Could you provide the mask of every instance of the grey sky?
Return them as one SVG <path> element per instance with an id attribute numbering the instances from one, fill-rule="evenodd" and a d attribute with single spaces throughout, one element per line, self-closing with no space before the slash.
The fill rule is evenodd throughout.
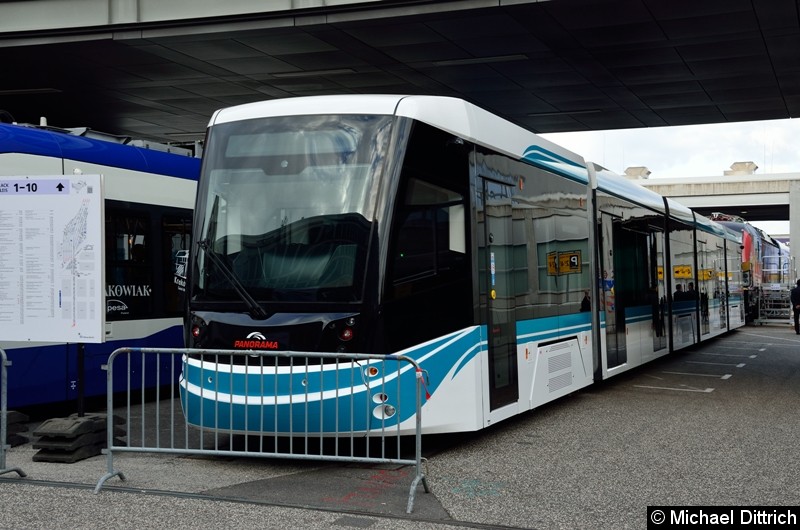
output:
<path id="1" fill-rule="evenodd" d="M 753 161 L 758 167 L 756 174 L 793 173 L 800 172 L 800 119 L 794 120 L 779 120 L 671 127 L 629 129 L 602 131 L 546 134 L 542 136 L 576 153 L 613 171 L 621 174 L 630 166 L 646 166 L 651 172 L 650 179 L 677 177 L 721 176 L 735 162 Z M 788 233 L 788 221 L 752 223 L 773 235 Z"/>
<path id="2" fill-rule="evenodd" d="M 800 120 L 773 120 L 706 125 L 612 130 L 608 131 L 543 134 L 542 136 L 581 155 L 586 159 L 600 164 L 609 169 L 621 174 L 629 166 L 646 166 L 652 172 L 650 178 L 706 176 L 722 175 L 734 162 L 754 161 L 758 166 L 757 174 L 800 172 L 800 150 L 797 145 L 800 134 Z"/>

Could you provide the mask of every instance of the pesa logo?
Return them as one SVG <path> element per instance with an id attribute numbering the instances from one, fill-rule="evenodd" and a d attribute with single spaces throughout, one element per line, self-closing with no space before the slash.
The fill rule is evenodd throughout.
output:
<path id="1" fill-rule="evenodd" d="M 246 338 L 246 340 L 235 340 L 233 347 L 236 349 L 251 349 L 274 350 L 280 349 L 278 341 L 267 340 L 265 336 L 259 332 L 251 332 Z"/>
<path id="2" fill-rule="evenodd" d="M 119 300 L 113 299 L 107 299 L 107 313 L 110 314 L 115 313 L 126 314 L 129 308 L 125 303 Z"/>

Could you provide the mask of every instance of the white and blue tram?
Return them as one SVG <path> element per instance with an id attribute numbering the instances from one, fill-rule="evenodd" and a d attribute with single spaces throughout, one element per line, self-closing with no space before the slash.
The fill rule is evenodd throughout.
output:
<path id="1" fill-rule="evenodd" d="M 100 368 L 117 347 L 183 347 L 183 280 L 176 278 L 176 253 L 189 248 L 193 207 L 200 168 L 200 158 L 129 145 L 86 130 L 71 130 L 0 123 L 0 176 L 42 176 L 84 174 L 103 174 L 105 199 L 106 306 L 104 343 L 85 345 L 43 342 L 0 342 L 12 363 L 8 378 L 8 406 L 12 408 L 73 403 L 78 399 L 106 395 L 106 373 Z M 84 347 L 82 368 L 79 347 Z"/>
<path id="2" fill-rule="evenodd" d="M 515 125 L 459 99 L 428 96 L 353 95 L 274 100 L 219 110 L 210 121 L 196 205 L 186 326 L 187 346 L 204 350 L 226 349 L 401 354 L 414 359 L 428 376 L 422 416 L 422 433 L 478 430 L 675 351 L 743 325 L 740 236 L 682 206 L 593 164 Z M 188 423 L 219 431 L 284 434 L 305 428 L 324 436 L 347 430 L 364 434 L 387 425 L 387 416 L 331 422 L 324 412 L 352 406 L 336 400 L 357 400 L 356 408 L 370 406 L 373 371 L 319 364 L 299 367 L 237 361 L 238 356 L 196 357 L 187 357 L 180 385 Z M 414 433 L 414 410 L 388 418 L 402 433 Z M 401 398 L 381 393 L 381 402 Z M 412 369 L 399 377 L 415 377 Z"/>

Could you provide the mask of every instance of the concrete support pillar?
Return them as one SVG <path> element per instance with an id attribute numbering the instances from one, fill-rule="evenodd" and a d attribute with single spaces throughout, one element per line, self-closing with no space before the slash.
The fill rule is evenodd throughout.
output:
<path id="1" fill-rule="evenodd" d="M 109 0 L 109 5 L 108 9 L 109 15 L 109 24 L 134 23 L 139 22 L 140 17 L 139 10 L 139 0 Z"/>
<path id="2" fill-rule="evenodd" d="M 798 279 L 798 268 L 800 268 L 800 180 L 792 180 L 789 184 L 789 230 L 791 254 L 793 258 L 795 270 L 791 275 L 794 280 Z"/>

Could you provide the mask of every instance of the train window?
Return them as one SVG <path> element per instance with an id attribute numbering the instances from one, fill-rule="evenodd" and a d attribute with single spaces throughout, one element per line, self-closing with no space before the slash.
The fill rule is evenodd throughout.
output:
<path id="1" fill-rule="evenodd" d="M 675 226 L 669 233 L 672 269 L 673 302 L 680 303 L 681 307 L 688 308 L 694 306 L 694 299 L 678 291 L 688 291 L 690 286 L 694 287 L 695 276 L 694 259 L 694 243 L 693 228 L 686 226 Z"/>
<path id="2" fill-rule="evenodd" d="M 651 254 L 650 250 L 651 242 L 650 234 L 642 230 L 637 229 L 640 225 L 633 221 L 625 222 L 618 219 L 613 228 L 614 260 L 616 305 L 621 308 L 628 308 L 649 306 L 653 303 L 651 290 L 652 280 L 650 261 Z"/>
<path id="3" fill-rule="evenodd" d="M 449 134 L 420 123 L 414 123 L 404 162 L 392 224 L 391 245 L 388 268 L 388 276 L 395 287 L 395 295 L 404 296 L 411 291 L 425 290 L 434 284 L 467 277 L 467 249 L 466 192 L 468 188 L 468 145 Z"/>
<path id="4" fill-rule="evenodd" d="M 154 249 L 150 248 L 150 221 L 148 216 L 135 214 L 130 212 L 107 209 L 106 222 L 106 317 L 109 321 L 151 317 L 154 308 L 153 279 L 153 253 Z"/>
<path id="5" fill-rule="evenodd" d="M 464 218 L 463 197 L 454 192 L 417 179 L 410 179 L 406 194 L 403 212 L 398 216 L 399 222 L 394 258 L 394 281 L 398 282 L 439 273 L 452 269 L 458 262 L 462 261 L 465 253 Z"/>
<path id="6" fill-rule="evenodd" d="M 511 189 L 511 243 L 507 251 L 506 272 L 513 276 L 513 297 L 517 321 L 579 312 L 584 295 L 591 283 L 585 186 L 541 169 L 496 153 L 479 154 L 476 164 L 481 171 L 499 181 L 516 183 Z"/>
<path id="7" fill-rule="evenodd" d="M 443 131 L 415 122 L 404 158 L 389 230 L 389 243 L 386 267 L 384 318 L 384 342 L 386 351 L 396 351 L 466 326 L 473 322 L 469 234 L 469 222 L 467 218 L 467 193 L 469 189 L 469 146 Z M 411 313 L 416 317 L 413 326 L 404 325 Z"/>
<path id="8" fill-rule="evenodd" d="M 161 234 L 162 236 L 163 260 L 162 264 L 164 289 L 164 308 L 167 315 L 182 315 L 186 283 L 186 269 L 191 237 L 191 218 L 187 216 L 182 217 L 166 216 L 162 220 Z"/>

